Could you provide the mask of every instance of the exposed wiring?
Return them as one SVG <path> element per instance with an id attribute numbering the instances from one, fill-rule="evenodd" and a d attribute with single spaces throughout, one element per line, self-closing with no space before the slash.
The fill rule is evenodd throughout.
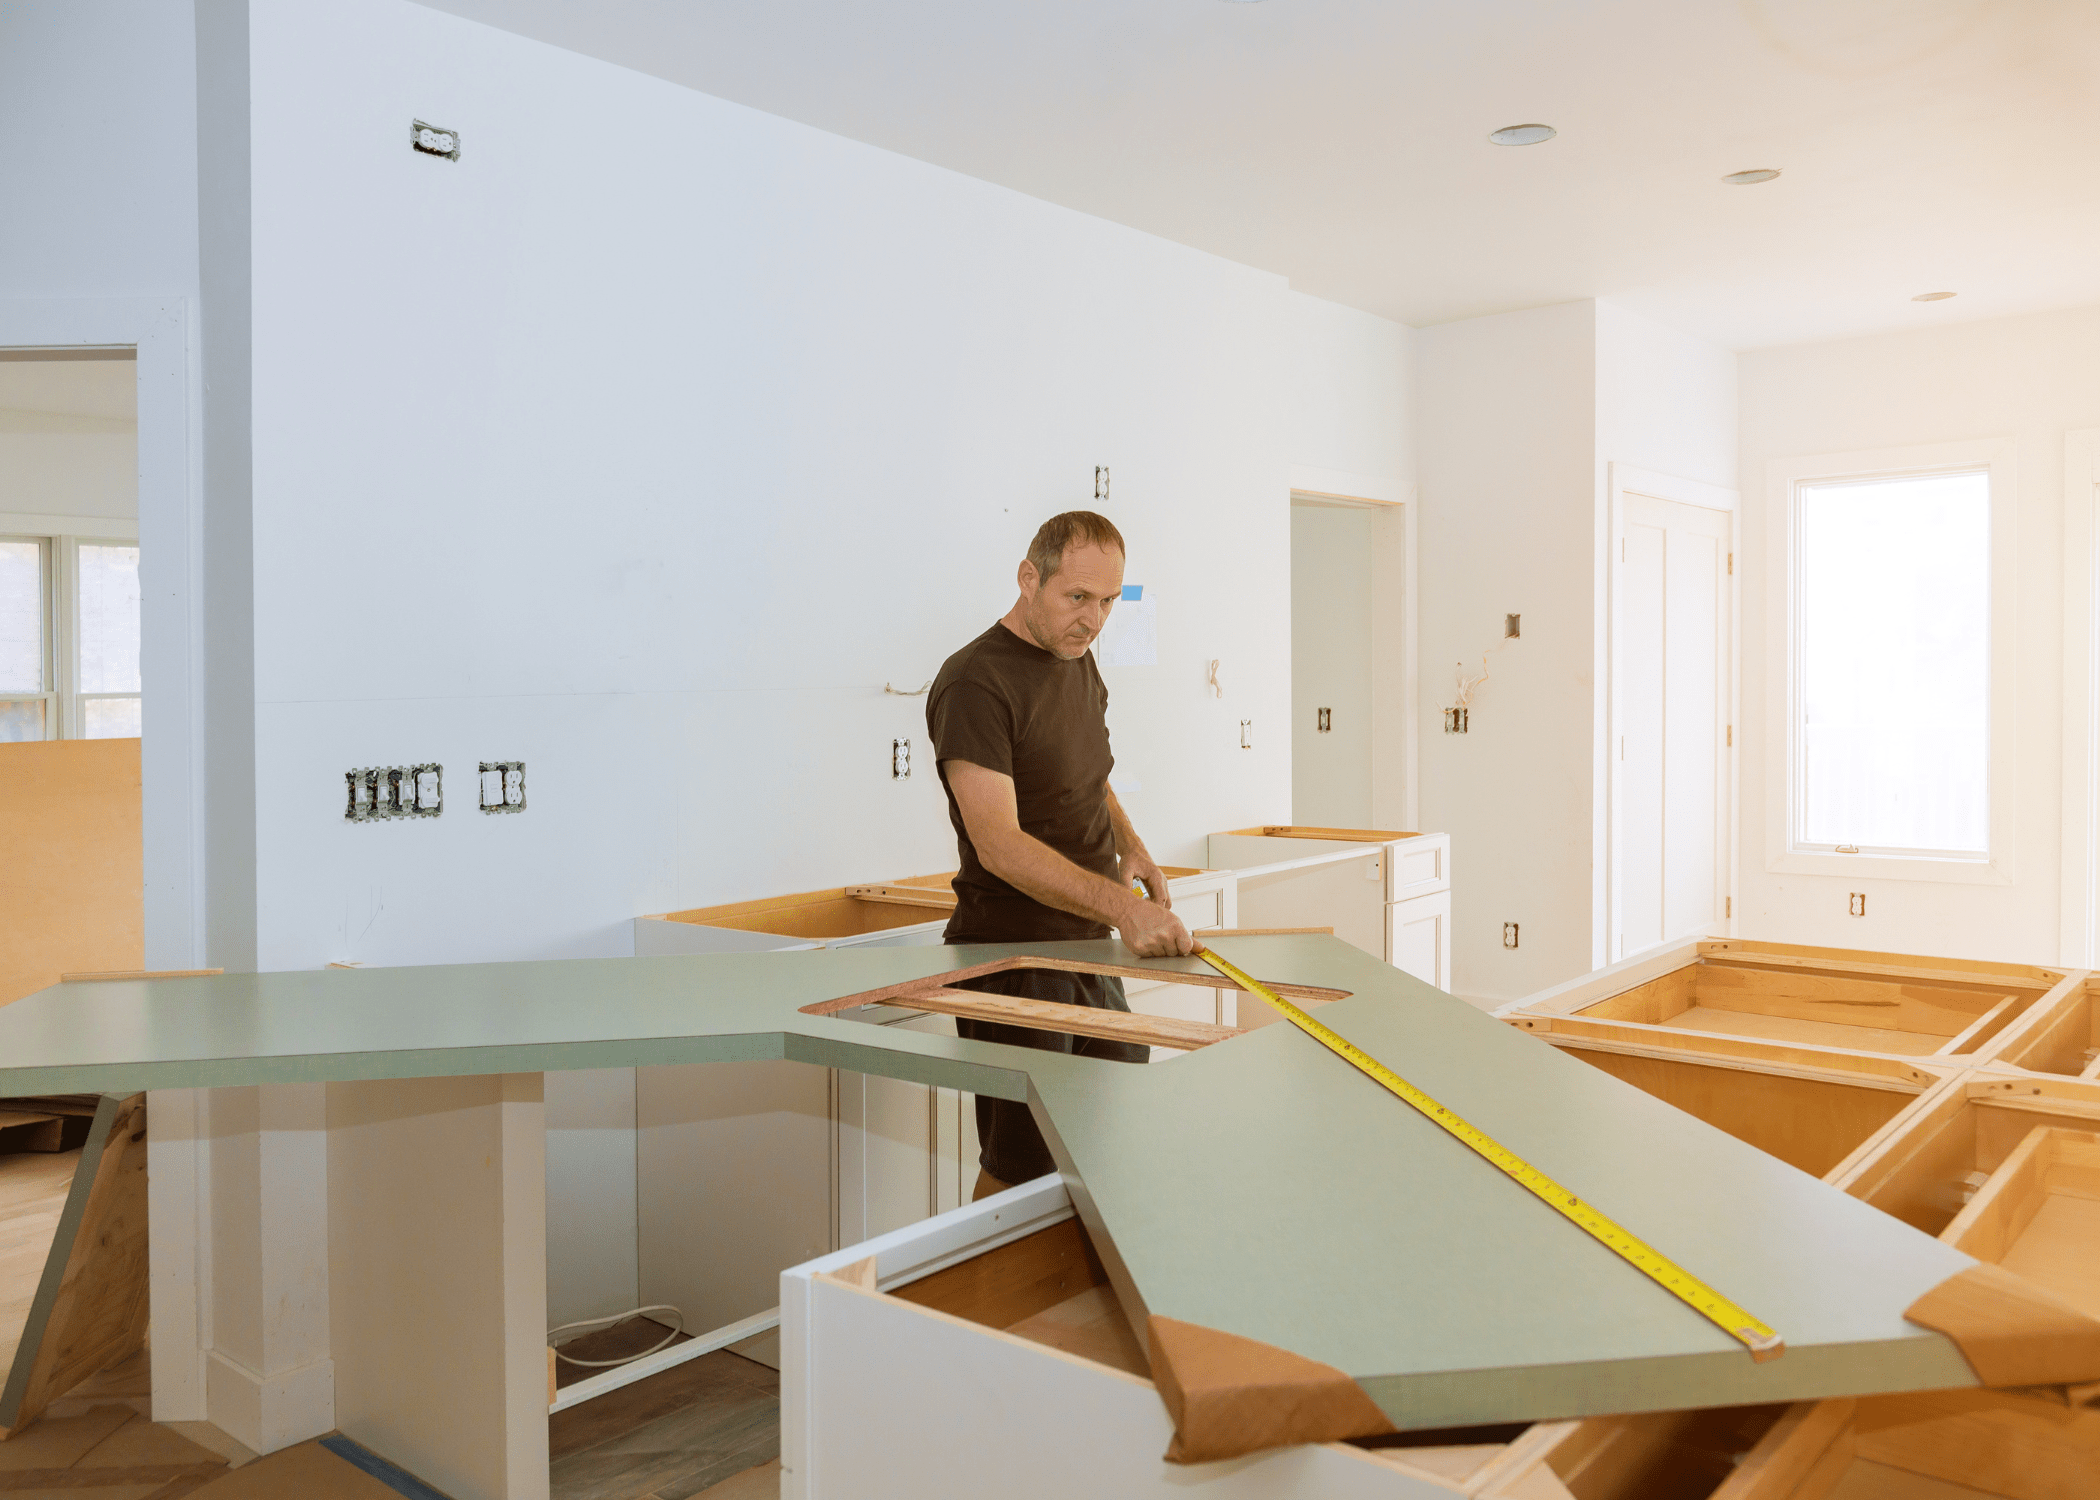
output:
<path id="1" fill-rule="evenodd" d="M 1482 655 L 1479 674 L 1469 677 L 1462 661 L 1456 664 L 1456 702 L 1454 706 L 1461 709 L 1469 709 L 1471 698 L 1490 677 L 1488 662 L 1492 656 L 1518 637 L 1510 634 Z"/>
<path id="2" fill-rule="evenodd" d="M 1207 684 L 1214 692 L 1216 697 L 1221 699 L 1223 695 L 1223 688 L 1218 679 L 1219 659 L 1211 659 L 1208 664 Z"/>
<path id="3" fill-rule="evenodd" d="M 917 696 L 924 695 L 931 687 L 931 678 L 917 690 L 899 690 L 887 681 L 884 686 L 885 694 L 900 696 Z"/>
<path id="4" fill-rule="evenodd" d="M 567 1323 L 548 1330 L 547 1337 L 551 1348 L 555 1336 L 573 1329 L 592 1328 L 616 1324 L 647 1313 L 669 1312 L 676 1324 L 663 1340 L 649 1349 L 613 1360 L 583 1360 L 564 1354 L 557 1346 L 553 1350 L 556 1358 L 581 1367 L 603 1368 L 623 1365 L 646 1357 L 668 1347 L 684 1332 L 682 1310 L 673 1305 L 659 1304 L 635 1308 L 616 1315 Z"/>

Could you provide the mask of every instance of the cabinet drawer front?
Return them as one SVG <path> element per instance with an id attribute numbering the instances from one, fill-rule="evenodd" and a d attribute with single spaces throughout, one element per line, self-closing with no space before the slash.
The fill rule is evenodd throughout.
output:
<path id="1" fill-rule="evenodd" d="M 1447 834 L 1395 843 L 1390 846 L 1392 899 L 1398 900 L 1447 889 L 1449 885 L 1449 839 Z"/>

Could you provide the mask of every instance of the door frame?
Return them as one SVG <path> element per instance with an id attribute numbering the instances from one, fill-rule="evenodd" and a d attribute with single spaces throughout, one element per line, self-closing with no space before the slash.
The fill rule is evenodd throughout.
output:
<path id="1" fill-rule="evenodd" d="M 2100 902 L 2100 513 L 2100 428 L 2072 429 L 2065 434 L 2063 584 L 2063 714 L 2061 900 L 2060 963 L 2092 968 L 2097 938 L 2096 902 Z"/>
<path id="2" fill-rule="evenodd" d="M 1293 464 L 1286 504 L 1308 503 L 1376 512 L 1373 524 L 1371 796 L 1372 827 L 1414 829 L 1419 826 L 1417 508 L 1414 482 Z M 1389 584 L 1399 582 L 1398 598 Z"/>
<path id="3" fill-rule="evenodd" d="M 193 969 L 206 963 L 204 849 L 203 491 L 201 370 L 193 299 L 177 298 L 0 300 L 0 347 L 15 349 L 132 348 L 136 358 L 137 530 L 143 561 L 141 602 L 142 698 L 146 726 L 141 745 L 144 961 L 147 969 Z M 151 1251 L 152 1371 L 155 1413 L 167 1420 L 205 1416 L 205 1348 L 209 1345 L 210 1259 L 199 1251 L 209 1236 L 198 1090 L 157 1090 L 149 1095 L 149 1211 L 155 1229 Z"/>
<path id="4" fill-rule="evenodd" d="M 1728 733 L 1724 740 L 1721 766 L 1726 815 L 1721 819 L 1724 915 L 1709 927 L 1707 935 L 1733 936 L 1737 929 L 1731 906 L 1737 881 L 1740 842 L 1739 745 L 1731 731 L 1740 725 L 1740 582 L 1732 561 L 1740 549 L 1740 492 L 1614 461 L 1609 464 L 1609 532 L 1605 571 L 1607 581 L 1598 676 L 1606 682 L 1607 712 L 1597 750 L 1603 762 L 1605 873 L 1604 963 L 1615 963 L 1638 954 L 1613 953 L 1621 926 L 1620 764 L 1616 749 L 1624 721 L 1618 666 L 1618 639 L 1626 497 L 1630 494 L 1727 513 L 1729 559 L 1724 610 L 1727 639 L 1723 653 L 1726 679 L 1720 691 Z M 1681 942 L 1690 934 L 1665 938 L 1665 942 Z"/>

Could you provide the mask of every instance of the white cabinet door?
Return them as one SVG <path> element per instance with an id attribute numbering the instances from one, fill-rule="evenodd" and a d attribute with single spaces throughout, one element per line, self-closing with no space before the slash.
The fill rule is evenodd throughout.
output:
<path id="1" fill-rule="evenodd" d="M 1394 903 L 1388 908 L 1392 965 L 1445 991 L 1451 989 L 1450 896 L 1448 891 Z"/>
<path id="2" fill-rule="evenodd" d="M 1727 710 L 1730 697 L 1732 584 L 1727 562 L 1734 518 L 1725 511 L 1626 492 L 1621 505 L 1620 534 L 1613 552 L 1612 719 L 1611 962 L 1680 938 L 1708 933 L 1723 919 L 1728 857 L 1729 770 Z"/>

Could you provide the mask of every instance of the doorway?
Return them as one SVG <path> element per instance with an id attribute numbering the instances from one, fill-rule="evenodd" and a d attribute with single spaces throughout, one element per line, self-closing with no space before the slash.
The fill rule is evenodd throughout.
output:
<path id="1" fill-rule="evenodd" d="M 1731 911 L 1734 662 L 1733 493 L 1613 466 L 1611 685 L 1611 962 L 1672 941 L 1723 932 Z"/>
<path id="2" fill-rule="evenodd" d="M 1369 507 L 1343 501 L 1293 496 L 1291 511 L 1292 644 L 1292 822 L 1309 827 L 1373 828 L 1372 705 L 1373 701 L 1374 513 Z"/>

